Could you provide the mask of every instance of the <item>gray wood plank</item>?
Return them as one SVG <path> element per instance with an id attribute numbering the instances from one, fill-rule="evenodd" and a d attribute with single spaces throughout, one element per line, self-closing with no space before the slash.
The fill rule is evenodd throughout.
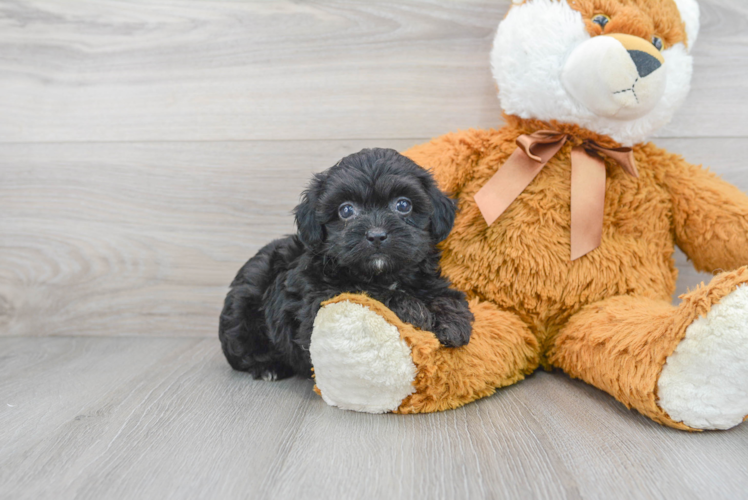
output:
<path id="1" fill-rule="evenodd" d="M 721 433 L 699 433 L 691 434 L 662 427 L 635 412 L 629 410 L 606 394 L 580 381 L 575 381 L 558 372 L 550 374 L 538 373 L 529 380 L 514 387 L 526 403 L 526 410 L 541 422 L 548 440 L 562 457 L 572 476 L 576 477 L 583 498 L 726 498 L 732 495 L 742 496 L 748 483 L 748 471 L 744 466 L 746 425 Z M 735 456 L 735 463 L 724 458 Z M 722 478 L 729 478 L 725 483 Z"/>
<path id="2" fill-rule="evenodd" d="M 543 424 L 533 416 L 519 396 L 524 391 L 511 389 L 482 402 L 458 410 L 425 415 L 358 415 L 342 411 L 326 413 L 304 420 L 295 446 L 286 460 L 284 470 L 277 472 L 266 485 L 272 498 L 291 498 L 300 491 L 307 491 L 312 498 L 324 498 L 327 492 L 338 490 L 340 498 L 580 498 L 579 485 L 556 450 L 551 446 L 542 430 Z M 309 460 L 308 451 L 323 441 L 328 445 L 320 448 L 318 460 Z M 337 470 L 320 470 L 319 463 L 337 463 Z M 341 477 L 354 479 L 341 481 Z"/>
<path id="3" fill-rule="evenodd" d="M 320 2 L 250 1 L 197 2 L 185 0 L 79 2 L 76 6 L 40 0 L 2 3 L 2 14 L 7 20 L 0 35 L 0 108 L 6 118 L 0 122 L 0 141 L 190 140 L 381 138 L 420 137 L 444 132 L 452 128 L 496 123 L 500 117 L 487 57 L 496 23 L 504 14 L 508 1 L 471 0 L 456 2 L 410 0 L 405 2 L 331 1 Z"/>
<path id="4" fill-rule="evenodd" d="M 312 172 L 327 168 L 344 155 L 372 145 L 404 149 L 421 140 L 182 143 L 0 144 L 0 314 L 0 335 L 86 335 L 213 336 L 226 288 L 242 263 L 269 241 L 293 231 L 291 212 Z M 682 153 L 694 163 L 709 163 L 728 180 L 748 192 L 748 168 L 744 161 L 745 139 L 661 139 L 657 144 Z M 676 296 L 711 277 L 695 272 L 681 253 L 677 258 L 682 274 Z"/>
<path id="5" fill-rule="evenodd" d="M 4 20 L 0 34 L 0 138 L 1 142 L 310 139 L 429 137 L 460 128 L 498 126 L 502 120 L 488 61 L 494 31 L 508 8 L 509 0 L 467 0 L 459 2 L 418 0 L 377 2 L 328 0 L 314 3 L 245 1 L 201 2 L 177 0 L 60 3 L 41 0 L 0 2 L 0 15 Z M 748 5 L 740 0 L 701 0 L 704 27 L 694 53 L 696 62 L 692 94 L 671 125 L 660 134 L 675 137 L 748 136 L 748 101 L 743 90 L 748 82 L 748 39 L 744 36 Z"/>
<path id="6" fill-rule="evenodd" d="M 43 434 L 68 422 L 102 417 L 109 413 L 105 407 L 87 415 L 84 409 L 92 403 L 91 398 L 114 393 L 123 387 L 136 387 L 143 382 L 136 379 L 141 372 L 157 370 L 158 365 L 168 363 L 204 340 L 195 339 L 178 342 L 167 339 L 145 339 L 141 341 L 100 342 L 84 337 L 72 337 L 64 339 L 38 338 L 32 342 L 20 337 L 2 339 L 3 358 L 0 367 L 0 392 L 2 399 L 0 410 L 0 456 L 3 460 L 12 459 L 37 442 Z"/>
<path id="7" fill-rule="evenodd" d="M 748 107 L 748 100 L 744 90 L 748 82 L 748 67 L 745 63 L 748 58 L 748 3 L 742 0 L 698 0 L 701 12 L 701 31 L 692 53 L 694 58 L 693 79 L 689 96 L 670 124 L 657 133 L 658 137 L 748 137 L 748 125 L 744 117 Z"/>
<path id="8" fill-rule="evenodd" d="M 2 339 L 3 351 L 7 357 L 36 358 L 44 351 L 67 350 L 78 354 L 49 363 L 48 368 L 29 377 L 17 368 L 3 374 L 0 441 L 0 483 L 5 498 L 246 498 L 248 490 L 262 479 L 293 439 L 297 421 L 304 416 L 308 404 L 325 405 L 311 390 L 311 382 L 297 379 L 275 384 L 257 384 L 230 369 L 223 359 L 217 340 L 179 339 L 103 339 L 99 338 L 13 339 Z M 55 396 L 59 400 L 51 407 L 46 396 Z M 84 390 L 79 381 L 84 380 L 89 386 Z M 141 362 L 146 357 L 157 362 Z"/>
<path id="9" fill-rule="evenodd" d="M 748 425 L 730 431 L 692 434 L 664 428 L 625 408 L 605 394 L 560 373 L 537 373 L 527 380 L 459 410 L 427 415 L 369 415 L 333 409 L 312 393 L 310 381 L 295 379 L 272 383 L 255 381 L 228 369 L 215 339 L 0 338 L 3 361 L 0 371 L 0 497 L 20 499 L 175 498 L 186 499 L 383 498 L 742 498 L 748 486 Z"/>

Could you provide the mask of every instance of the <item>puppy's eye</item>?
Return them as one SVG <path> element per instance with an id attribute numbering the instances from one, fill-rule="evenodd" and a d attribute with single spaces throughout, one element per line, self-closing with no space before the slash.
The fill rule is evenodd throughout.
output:
<path id="1" fill-rule="evenodd" d="M 661 51 L 663 47 L 663 43 L 662 39 L 656 36 L 654 36 L 652 40 L 652 43 L 658 51 Z"/>
<path id="2" fill-rule="evenodd" d="M 395 207 L 396 211 L 402 214 L 407 214 L 411 212 L 412 208 L 412 204 L 410 200 L 406 198 L 402 198 L 396 201 Z"/>
<path id="3" fill-rule="evenodd" d="M 602 14 L 598 14 L 592 18 L 592 22 L 599 25 L 603 30 L 610 20 L 611 19 L 607 16 Z"/>
<path id="4" fill-rule="evenodd" d="M 343 203 L 339 208 L 338 213 L 341 219 L 348 219 L 354 216 L 356 212 L 355 208 L 352 204 L 348 203 Z"/>

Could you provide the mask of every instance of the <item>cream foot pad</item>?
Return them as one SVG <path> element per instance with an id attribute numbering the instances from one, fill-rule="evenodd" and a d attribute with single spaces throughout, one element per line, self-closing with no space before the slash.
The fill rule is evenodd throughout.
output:
<path id="1" fill-rule="evenodd" d="M 741 423 L 748 414 L 748 285 L 743 285 L 714 305 L 706 317 L 700 318 L 688 327 L 685 338 L 667 360 L 658 382 L 659 406 L 669 414 L 672 419 L 698 429 L 728 429 Z"/>
<path id="2" fill-rule="evenodd" d="M 379 413 L 394 411 L 407 396 L 416 391 L 413 385 L 416 373 L 409 346 L 401 339 L 398 329 L 380 316 L 364 306 L 344 301 L 324 306 L 317 315 L 311 339 L 310 352 L 315 372 L 315 381 L 324 401 L 333 406 L 362 412 Z"/>

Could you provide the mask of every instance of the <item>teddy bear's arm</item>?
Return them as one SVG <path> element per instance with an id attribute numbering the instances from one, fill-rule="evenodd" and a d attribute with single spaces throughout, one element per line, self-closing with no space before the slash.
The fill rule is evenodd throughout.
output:
<path id="1" fill-rule="evenodd" d="M 453 196 L 458 195 L 462 188 L 469 179 L 475 164 L 480 158 L 485 148 L 485 144 L 489 136 L 488 131 L 471 129 L 464 131 L 450 133 L 433 139 L 426 143 L 414 146 L 402 153 L 419 165 L 431 171 L 438 184 L 439 188 Z"/>
<path id="2" fill-rule="evenodd" d="M 687 254 L 699 271 L 713 272 L 717 270 L 733 270 L 748 263 L 748 196 L 737 188 L 721 179 L 714 174 L 700 167 L 688 163 L 679 157 L 674 157 L 671 167 L 667 170 L 664 181 L 672 196 L 674 210 L 673 214 L 674 230 L 677 245 Z"/>

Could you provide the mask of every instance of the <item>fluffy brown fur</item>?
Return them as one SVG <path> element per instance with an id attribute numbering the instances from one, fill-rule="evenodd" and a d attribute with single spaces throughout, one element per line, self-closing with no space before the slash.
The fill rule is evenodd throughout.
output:
<path id="1" fill-rule="evenodd" d="M 574 0 L 569 2 L 570 6 L 582 14 L 588 32 L 593 36 L 611 33 L 624 33 L 633 35 L 650 41 L 654 35 L 662 39 L 664 48 L 668 48 L 679 42 L 687 43 L 686 31 L 675 3 L 658 0 Z M 597 15 L 604 15 L 611 19 L 604 28 L 590 20 Z"/>

